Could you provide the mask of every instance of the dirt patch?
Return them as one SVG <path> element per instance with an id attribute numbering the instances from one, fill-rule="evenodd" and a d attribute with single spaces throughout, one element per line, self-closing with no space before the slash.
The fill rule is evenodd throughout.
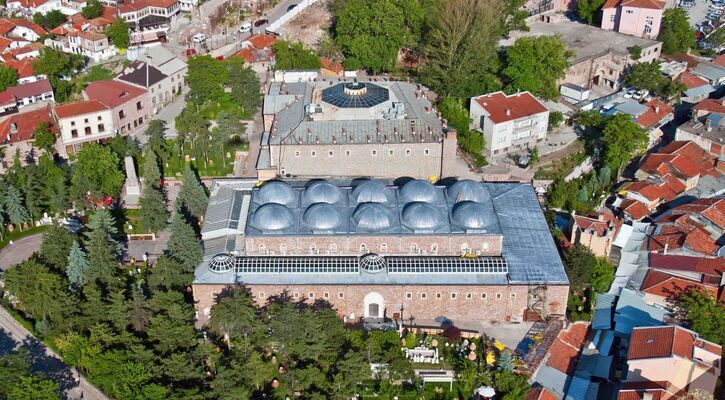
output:
<path id="1" fill-rule="evenodd" d="M 308 7 L 299 14 L 293 19 L 283 26 L 283 38 L 290 41 L 298 42 L 302 42 L 308 47 L 317 47 L 321 37 L 328 32 L 331 24 L 332 17 L 327 1 L 321 1 Z"/>

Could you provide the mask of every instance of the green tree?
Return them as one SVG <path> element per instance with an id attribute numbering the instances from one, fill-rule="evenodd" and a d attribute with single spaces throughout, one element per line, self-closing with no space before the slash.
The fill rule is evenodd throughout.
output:
<path id="1" fill-rule="evenodd" d="M 275 69 L 280 70 L 314 70 L 319 69 L 321 65 L 319 57 L 315 54 L 314 50 L 306 48 L 302 42 L 292 42 L 281 40 L 272 45 L 275 56 Z"/>
<path id="2" fill-rule="evenodd" d="M 156 156 L 159 159 L 164 163 L 171 155 L 171 151 L 164 137 L 166 130 L 166 122 L 162 120 L 157 120 L 155 119 L 150 121 L 145 132 L 147 139 L 147 149 L 152 151 Z"/>
<path id="3" fill-rule="evenodd" d="M 549 130 L 553 130 L 558 128 L 562 124 L 564 120 L 564 116 L 562 112 L 558 111 L 552 111 L 554 112 L 550 112 L 548 126 Z"/>
<path id="4" fill-rule="evenodd" d="M 8 218 L 12 224 L 19 226 L 30 221 L 30 215 L 28 211 L 25 207 L 21 191 L 14 186 L 6 183 L 4 188 L 3 205 L 4 212 L 8 215 Z"/>
<path id="5" fill-rule="evenodd" d="M 637 45 L 633 46 L 629 48 L 629 53 L 633 61 L 634 59 L 635 61 L 640 59 L 642 54 L 642 50 L 641 46 Z"/>
<path id="6" fill-rule="evenodd" d="M 592 24 L 599 13 L 600 9 L 604 4 L 606 0 L 578 0 L 577 3 L 577 14 L 579 18 L 587 22 L 588 24 Z"/>
<path id="7" fill-rule="evenodd" d="M 156 188 L 160 188 L 161 173 L 159 169 L 158 159 L 155 152 L 149 149 L 144 155 L 141 171 L 144 178 L 144 186 L 150 186 Z"/>
<path id="8" fill-rule="evenodd" d="M 604 293 L 608 291 L 615 277 L 615 268 L 606 257 L 597 257 L 592 267 L 591 286 L 594 291 L 598 293 Z"/>
<path id="9" fill-rule="evenodd" d="M 425 84 L 441 95 L 467 98 L 477 94 L 490 92 L 500 87 L 496 75 L 498 68 L 497 44 L 501 33 L 500 19 L 501 15 L 501 3 L 493 0 L 441 0 L 433 11 L 424 49 L 424 62 L 421 68 L 421 76 Z"/>
<path id="10" fill-rule="evenodd" d="M 259 79 L 256 73 L 249 66 L 245 65 L 244 60 L 239 57 L 232 57 L 225 60 L 228 68 L 229 80 L 228 84 L 231 91 L 231 95 L 240 106 L 243 114 L 252 115 L 261 104 L 260 85 Z"/>
<path id="11" fill-rule="evenodd" d="M 67 79 L 73 76 L 84 67 L 84 61 L 82 56 L 77 54 L 67 53 L 61 51 L 50 47 L 43 47 L 40 51 L 39 56 L 34 59 L 33 64 L 33 70 L 38 75 L 46 75 L 48 78 L 55 92 L 56 101 L 61 102 L 65 101 L 72 92 L 72 85 Z"/>
<path id="12" fill-rule="evenodd" d="M 470 126 L 471 122 L 469 113 L 462 99 L 451 97 L 446 97 L 438 106 L 439 110 L 450 126 L 457 131 L 459 147 L 475 157 L 477 165 L 482 166 L 488 164 L 483 154 L 485 147 L 485 141 L 483 135 L 476 131 L 471 131 Z"/>
<path id="13" fill-rule="evenodd" d="M 115 76 L 114 72 L 108 69 L 102 65 L 94 65 L 88 69 L 88 72 L 82 76 L 83 82 L 87 84 L 95 81 L 102 80 L 112 80 Z"/>
<path id="14" fill-rule="evenodd" d="M 46 267 L 34 260 L 28 260 L 5 271 L 4 276 L 5 290 L 13 296 L 18 303 L 17 307 L 37 321 L 47 318 L 52 319 L 60 319 L 72 310 L 71 301 L 64 282 L 59 275 L 52 272 Z"/>
<path id="15" fill-rule="evenodd" d="M 56 137 L 50 130 L 50 125 L 46 122 L 40 122 L 36 127 L 34 131 L 34 135 L 35 139 L 34 144 L 48 153 L 53 154 L 55 145 Z"/>
<path id="16" fill-rule="evenodd" d="M 147 283 L 152 290 L 172 290 L 181 291 L 190 286 L 193 280 L 193 269 L 187 268 L 176 260 L 164 255 L 159 258 L 150 270 Z"/>
<path id="17" fill-rule="evenodd" d="M 380 0 L 349 0 L 335 12 L 334 37 L 346 57 L 345 63 L 346 69 L 368 69 L 376 73 L 383 71 L 388 71 L 394 69 L 399 49 L 410 40 L 410 33 L 406 25 L 405 13 L 394 1 Z"/>
<path id="18" fill-rule="evenodd" d="M 721 47 L 721 46 L 725 45 L 725 28 L 720 27 L 710 34 L 707 38 L 707 43 L 708 43 L 715 46 Z"/>
<path id="19" fill-rule="evenodd" d="M 69 283 L 69 289 L 77 295 L 85 284 L 85 274 L 89 267 L 88 260 L 85 253 L 78 242 L 79 241 L 74 241 L 67 259 L 67 264 L 66 273 Z"/>
<path id="20" fill-rule="evenodd" d="M 103 13 L 103 6 L 99 0 L 87 0 L 85 7 L 82 8 L 81 13 L 84 18 L 89 19 L 94 19 L 100 17 Z"/>
<path id="21" fill-rule="evenodd" d="M 38 167 L 42 176 L 42 189 L 41 187 L 42 196 L 46 201 L 50 211 L 60 212 L 67 208 L 68 186 L 68 175 L 67 166 L 63 167 L 56 164 L 48 152 L 40 157 L 39 163 Z"/>
<path id="22" fill-rule="evenodd" d="M 506 59 L 507 65 L 502 72 L 507 91 L 511 93 L 522 91 L 528 91 L 536 96 L 551 100 L 555 99 L 559 96 L 557 81 L 564 77 L 566 71 L 569 66 L 568 58 L 571 54 L 559 37 L 552 36 L 542 36 L 538 37 L 521 37 L 506 51 Z"/>
<path id="23" fill-rule="evenodd" d="M 167 245 L 166 253 L 172 259 L 182 264 L 186 271 L 193 271 L 202 260 L 203 256 L 202 248 L 194 230 L 184 219 L 180 212 L 176 212 L 172 218 L 170 229 L 170 236 Z"/>
<path id="24" fill-rule="evenodd" d="M 184 295 L 180 292 L 156 292 L 149 302 L 149 307 L 153 314 L 146 332 L 155 352 L 161 356 L 167 356 L 175 352 L 182 352 L 187 351 L 195 345 L 197 340 L 197 335 L 193 325 L 194 321 L 194 311 L 192 306 L 184 300 Z"/>
<path id="25" fill-rule="evenodd" d="M 499 357 L 497 363 L 498 370 L 508 372 L 513 372 L 514 368 L 512 355 L 508 350 L 504 350 Z"/>
<path id="26" fill-rule="evenodd" d="M 76 156 L 76 161 L 71 179 L 71 189 L 75 198 L 82 199 L 88 194 L 91 199 L 101 199 L 106 196 L 116 197 L 120 195 L 121 188 L 125 179 L 123 174 L 119 167 L 119 158 L 107 147 L 96 144 L 88 144 L 83 146 Z"/>
<path id="27" fill-rule="evenodd" d="M 501 20 L 503 21 L 502 26 L 502 36 L 508 37 L 510 32 L 516 30 L 527 31 L 529 30 L 525 20 L 530 16 L 524 7 L 526 2 L 525 0 L 503 0 L 503 14 Z"/>
<path id="28" fill-rule="evenodd" d="M 226 166 L 227 158 L 225 148 L 229 142 L 233 135 L 243 135 L 246 131 L 246 127 L 235 113 L 221 111 L 217 118 L 217 126 L 212 130 L 211 141 L 212 148 L 218 149 L 220 154 L 222 154 L 223 166 Z"/>
<path id="29" fill-rule="evenodd" d="M 714 299 L 709 293 L 699 290 L 690 289 L 680 294 L 675 301 L 676 310 L 679 318 L 685 321 L 688 327 L 696 332 L 705 339 L 721 345 L 725 345 L 725 309 L 721 303 Z"/>
<path id="30" fill-rule="evenodd" d="M 45 233 L 40 247 L 39 256 L 40 260 L 46 265 L 57 271 L 64 271 L 67 265 L 68 256 L 74 242 L 74 236 L 63 226 L 59 224 L 53 224 Z"/>
<path id="31" fill-rule="evenodd" d="M 20 347 L 17 352 L 9 352 L 0 356 L 0 399 L 7 399 L 9 393 L 20 379 L 29 375 L 30 371 L 29 363 L 27 359 L 28 355 L 26 350 L 22 347 Z"/>
<path id="32" fill-rule="evenodd" d="M 259 312 L 253 299 L 248 291 L 239 287 L 235 287 L 222 292 L 218 297 L 217 303 L 211 308 L 211 316 L 208 325 L 209 331 L 224 339 L 228 347 L 232 347 L 232 341 L 254 339 L 259 340 L 264 330 L 260 320 Z"/>
<path id="33" fill-rule="evenodd" d="M 177 197 L 177 204 L 187 210 L 190 214 L 198 219 L 202 217 L 206 209 L 208 201 L 208 197 L 204 188 L 201 184 L 197 176 L 187 162 L 182 179 L 182 184 Z"/>
<path id="34" fill-rule="evenodd" d="M 142 229 L 157 233 L 165 228 L 168 218 L 168 212 L 166 206 L 166 200 L 161 188 L 155 186 L 150 182 L 144 185 L 142 196 L 140 199 L 140 214 L 142 218 L 140 222 Z"/>
<path id="35" fill-rule="evenodd" d="M 120 49 L 126 49 L 129 47 L 130 43 L 129 26 L 122 18 L 118 18 L 106 29 L 105 34 L 112 43 L 115 46 Z"/>
<path id="36" fill-rule="evenodd" d="M 570 288 L 574 294 L 581 293 L 591 285 L 592 271 L 592 267 L 596 264 L 597 260 L 595 256 L 590 249 L 579 244 L 566 250 L 563 256 L 564 266 L 570 281 Z"/>
<path id="37" fill-rule="evenodd" d="M 17 85 L 18 75 L 16 70 L 6 66 L 3 63 L 0 67 L 0 91 L 3 91 L 9 87 Z"/>
<path id="38" fill-rule="evenodd" d="M 85 295 L 88 284 L 99 285 L 101 289 L 107 290 L 111 290 L 118 287 L 121 283 L 119 275 L 119 266 L 118 259 L 121 253 L 121 248 L 119 243 L 112 237 L 117 231 L 115 224 L 116 222 L 107 210 L 99 210 L 93 214 L 87 227 L 90 229 L 86 234 L 85 247 L 88 257 L 89 265 L 85 275 L 87 284 L 84 293 Z"/>
<path id="39" fill-rule="evenodd" d="M 23 377 L 17 382 L 15 384 L 8 394 L 8 400 L 48 400 L 61 399 L 58 383 L 45 378 L 40 375 L 32 375 L 34 376 Z"/>
<path id="40" fill-rule="evenodd" d="M 695 45 L 695 39 L 694 32 L 690 25 L 688 16 L 682 8 L 671 8 L 665 10 L 659 37 L 657 38 L 663 43 L 662 52 L 666 54 L 685 53 Z"/>
<path id="41" fill-rule="evenodd" d="M 67 17 L 63 13 L 58 10 L 53 10 L 49 11 L 44 15 L 40 13 L 35 13 L 33 16 L 33 22 L 42 26 L 47 30 L 51 30 L 59 26 L 67 21 Z"/>
<path id="42" fill-rule="evenodd" d="M 604 145 L 604 163 L 617 172 L 616 176 L 620 176 L 623 169 L 626 165 L 633 157 L 646 150 L 649 140 L 647 132 L 631 120 L 631 116 L 624 114 L 618 114 L 611 118 L 607 121 L 603 131 Z"/>
<path id="43" fill-rule="evenodd" d="M 672 80 L 664 76 L 659 69 L 659 62 L 655 61 L 649 63 L 638 63 L 631 67 L 625 78 L 625 84 L 642 89 L 647 89 L 654 95 L 663 97 L 667 99 L 677 96 L 687 88 L 681 82 Z"/>
<path id="44" fill-rule="evenodd" d="M 531 389 L 531 387 L 527 382 L 527 377 L 524 375 L 517 375 L 512 372 L 498 372 L 494 374 L 494 383 L 498 398 L 502 400 L 519 400 L 524 399 L 527 394 Z"/>
<path id="45" fill-rule="evenodd" d="M 216 101 L 223 96 L 225 84 L 228 82 L 228 71 L 223 62 L 206 55 L 193 57 L 188 60 L 188 69 L 186 81 L 190 87 L 189 99 L 198 105 L 202 105 L 210 101 Z"/>

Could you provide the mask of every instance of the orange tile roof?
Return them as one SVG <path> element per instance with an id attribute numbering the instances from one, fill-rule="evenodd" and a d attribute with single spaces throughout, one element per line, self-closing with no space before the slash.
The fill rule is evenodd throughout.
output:
<path id="1" fill-rule="evenodd" d="M 690 272 L 695 272 L 715 277 L 721 276 L 725 271 L 725 259 L 718 257 L 711 258 L 679 255 L 650 253 L 649 258 L 649 268 L 657 269 L 674 270 Z"/>
<path id="2" fill-rule="evenodd" d="M 589 323 L 577 322 L 570 325 L 568 329 L 560 331 L 557 337 L 552 344 L 549 350 L 547 357 L 546 365 L 568 375 L 573 374 L 581 349 L 584 343 L 589 330 Z"/>
<path id="3" fill-rule="evenodd" d="M 24 19 L 16 18 L 0 18 L 0 34 L 5 34 L 13 29 L 17 26 L 21 26 L 31 30 L 38 35 L 41 36 L 48 33 L 43 27 L 39 25 Z"/>
<path id="4" fill-rule="evenodd" d="M 723 66 L 725 66 L 725 54 L 721 54 L 713 60 L 713 63 Z"/>
<path id="5" fill-rule="evenodd" d="M 32 58 L 28 57 L 20 60 L 11 60 L 6 62 L 5 65 L 8 67 L 16 70 L 19 78 L 26 78 L 31 77 L 36 75 L 33 68 L 33 62 Z"/>
<path id="6" fill-rule="evenodd" d="M 49 0 L 9 0 L 8 3 L 17 1 L 21 6 L 22 7 L 28 9 L 35 8 L 44 4 Z"/>
<path id="7" fill-rule="evenodd" d="M 136 0 L 138 1 L 125 3 L 120 5 L 119 10 L 122 13 L 128 13 L 138 11 L 148 7 L 167 8 L 171 7 L 179 1 L 177 0 Z"/>
<path id="8" fill-rule="evenodd" d="M 706 285 L 696 280 L 688 279 L 656 270 L 650 269 L 647 273 L 645 278 L 640 288 L 642 292 L 668 298 L 675 298 L 681 293 L 691 289 L 700 290 L 710 292 L 713 298 L 717 297 L 718 291 L 717 285 Z"/>
<path id="9" fill-rule="evenodd" d="M 129 84 L 113 80 L 99 80 L 89 84 L 84 90 L 89 99 L 97 100 L 110 107 L 115 108 L 120 105 L 139 97 L 146 93 L 146 90 L 137 87 Z"/>
<path id="10" fill-rule="evenodd" d="M 261 34 L 253 35 L 247 39 L 251 44 L 251 45 L 257 49 L 264 49 L 270 47 L 277 42 L 277 38 L 273 35 Z"/>
<path id="11" fill-rule="evenodd" d="M 621 0 L 607 0 L 602 7 L 602 9 L 605 9 L 614 8 L 618 6 Z"/>
<path id="12" fill-rule="evenodd" d="M 544 387 L 535 387 L 525 396 L 524 400 L 560 400 L 560 399 Z"/>
<path id="13" fill-rule="evenodd" d="M 647 207 L 642 203 L 636 200 L 628 199 L 624 199 L 621 204 L 621 209 L 628 214 L 632 218 L 635 220 L 640 220 L 648 215 L 649 211 Z"/>
<path id="14" fill-rule="evenodd" d="M 577 226 L 582 230 L 594 229 L 598 236 L 602 237 L 606 236 L 611 223 L 613 228 L 611 233 L 613 237 L 621 226 L 622 222 L 619 220 L 607 209 L 606 211 L 602 212 L 593 213 L 593 215 L 575 215 L 574 220 Z"/>
<path id="15" fill-rule="evenodd" d="M 638 117 L 637 116 L 636 122 L 645 129 L 649 128 L 665 118 L 665 117 L 673 112 L 673 108 L 662 101 L 658 99 L 654 99 L 644 104 L 648 109 Z"/>
<path id="16" fill-rule="evenodd" d="M 35 129 L 39 124 L 44 122 L 51 125 L 51 131 L 56 133 L 50 107 L 47 106 L 43 108 L 11 115 L 0 122 L 0 143 L 4 144 L 21 142 L 33 139 Z"/>
<path id="17" fill-rule="evenodd" d="M 11 55 L 13 58 L 17 58 L 17 56 L 24 54 L 33 52 L 38 51 L 42 48 L 45 47 L 43 43 L 38 42 L 34 42 L 25 46 L 19 47 L 12 49 L 8 50 L 6 53 Z"/>
<path id="18" fill-rule="evenodd" d="M 342 64 L 333 61 L 328 58 L 324 57 L 321 57 L 320 60 L 322 67 L 339 75 L 343 72 L 344 72 L 344 68 Z"/>
<path id="19" fill-rule="evenodd" d="M 670 55 L 663 55 L 663 58 L 673 61 L 682 62 L 686 62 L 689 69 L 696 67 L 701 61 L 696 58 L 686 54 L 680 53 Z"/>
<path id="20" fill-rule="evenodd" d="M 547 112 L 546 107 L 532 95 L 528 92 L 524 92 L 511 95 L 507 95 L 500 91 L 486 95 L 474 98 L 477 103 L 489 114 L 489 118 L 495 123 L 501 123 L 541 113 Z"/>
<path id="21" fill-rule="evenodd" d="M 0 52 L 2 52 L 6 50 L 14 41 L 3 36 L 0 36 Z"/>
<path id="22" fill-rule="evenodd" d="M 725 199 L 718 199 L 715 203 L 711 205 L 701 213 L 702 215 L 721 229 L 725 230 Z M 709 200 L 715 200 L 713 199 L 706 199 Z"/>
<path id="23" fill-rule="evenodd" d="M 58 118 L 63 118 L 72 117 L 85 114 L 97 112 L 110 109 L 108 107 L 99 101 L 95 100 L 90 100 L 79 102 L 56 106 L 55 113 Z"/>
<path id="24" fill-rule="evenodd" d="M 683 71 L 680 75 L 676 80 L 684 84 L 687 89 L 691 89 L 702 86 L 707 85 L 708 81 L 687 71 Z"/>
<path id="25" fill-rule="evenodd" d="M 721 113 L 725 113 L 725 105 L 723 100 L 713 99 L 706 99 L 694 105 L 693 108 L 694 111 L 705 111 Z"/>
<path id="26" fill-rule="evenodd" d="M 669 382 L 662 382 L 647 381 L 643 382 L 623 382 L 618 395 L 618 400 L 643 400 L 646 393 L 652 396 L 651 400 L 661 400 L 666 398 L 665 394 L 669 386 Z"/>

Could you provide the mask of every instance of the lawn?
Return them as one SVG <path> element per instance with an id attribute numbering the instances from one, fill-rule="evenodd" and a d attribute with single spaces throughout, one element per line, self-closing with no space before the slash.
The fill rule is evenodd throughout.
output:
<path id="1" fill-rule="evenodd" d="M 235 155 L 235 151 L 247 151 L 249 148 L 249 143 L 233 142 L 226 146 L 224 154 L 217 152 L 213 154 L 208 164 L 201 160 L 190 159 L 191 167 L 195 169 L 200 177 L 222 177 L 231 174 L 233 170 Z M 183 173 L 186 161 L 184 155 L 177 153 L 172 155 L 172 158 L 165 163 L 164 168 L 164 176 L 169 177 L 180 177 Z M 225 160 L 227 152 L 231 157 Z"/>
<path id="2" fill-rule="evenodd" d="M 24 237 L 43 232 L 48 229 L 48 226 L 44 225 L 42 226 L 29 228 L 23 231 L 17 230 L 10 232 L 4 232 L 2 238 L 0 241 L 0 251 L 8 244 L 10 240 L 16 241 Z"/>

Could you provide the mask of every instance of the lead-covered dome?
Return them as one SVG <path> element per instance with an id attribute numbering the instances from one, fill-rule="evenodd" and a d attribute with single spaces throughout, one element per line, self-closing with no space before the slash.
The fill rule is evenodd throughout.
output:
<path id="1" fill-rule="evenodd" d="M 315 230 L 333 230 L 343 224 L 343 218 L 340 212 L 332 205 L 325 203 L 317 203 L 308 207 L 303 214 L 303 221 Z"/>
<path id="2" fill-rule="evenodd" d="M 304 202 L 308 204 L 321 203 L 335 204 L 340 203 L 343 199 L 343 193 L 338 187 L 326 181 L 316 181 L 312 183 L 304 190 L 303 197 Z"/>
<path id="3" fill-rule="evenodd" d="M 357 185 L 352 192 L 352 197 L 355 202 L 360 203 L 386 203 L 391 202 L 394 198 L 393 192 L 380 181 L 372 180 L 366 180 Z"/>
<path id="4" fill-rule="evenodd" d="M 375 203 L 365 203 L 359 205 L 353 214 L 352 221 L 358 230 L 368 232 L 374 232 L 383 231 L 392 228 L 394 225 L 394 217 L 392 213 L 382 205 Z"/>
<path id="5" fill-rule="evenodd" d="M 442 199 L 442 192 L 426 180 L 412 180 L 401 187 L 400 191 L 401 195 L 404 202 L 417 202 L 440 203 Z"/>
<path id="6" fill-rule="evenodd" d="M 452 214 L 453 221 L 458 225 L 464 228 L 474 230 L 485 229 L 496 224 L 496 217 L 494 211 L 490 206 L 476 202 L 470 201 L 464 201 L 457 204 L 454 208 Z"/>
<path id="7" fill-rule="evenodd" d="M 461 180 L 456 182 L 447 189 L 447 194 L 450 201 L 454 203 L 465 201 L 473 201 L 481 203 L 486 203 L 490 201 L 491 197 L 487 189 L 477 182 L 468 179 L 466 180 Z"/>
<path id="8" fill-rule="evenodd" d="M 404 225 L 416 231 L 419 230 L 435 230 L 442 227 L 446 224 L 446 219 L 441 211 L 435 207 L 427 203 L 418 202 L 414 202 L 406 205 L 403 210 L 402 215 L 402 221 Z"/>
<path id="9" fill-rule="evenodd" d="M 264 204 L 255 211 L 251 218 L 251 225 L 255 228 L 265 232 L 272 231 L 280 231 L 292 227 L 294 224 L 294 219 L 292 214 L 286 206 L 274 203 L 270 203 L 268 204 Z"/>
<path id="10" fill-rule="evenodd" d="M 257 204 L 264 204 L 273 203 L 285 205 L 291 205 L 296 203 L 297 199 L 296 193 L 289 184 L 279 181 L 271 181 L 264 184 L 256 193 L 254 197 L 254 202 Z"/>

